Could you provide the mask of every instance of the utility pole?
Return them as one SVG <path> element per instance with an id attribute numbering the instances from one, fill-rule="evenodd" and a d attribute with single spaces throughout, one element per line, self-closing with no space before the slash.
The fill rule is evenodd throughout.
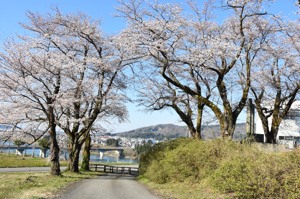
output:
<path id="1" fill-rule="evenodd" d="M 254 108 L 255 108 L 251 98 L 248 99 L 247 107 L 247 111 L 246 126 L 246 132 L 247 138 L 251 138 L 249 137 L 253 136 L 254 132 Z"/>

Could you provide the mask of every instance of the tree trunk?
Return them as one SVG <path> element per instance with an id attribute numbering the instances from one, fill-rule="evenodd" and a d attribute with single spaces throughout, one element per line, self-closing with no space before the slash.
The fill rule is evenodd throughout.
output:
<path id="1" fill-rule="evenodd" d="M 83 158 L 82 161 L 81 170 L 84 171 L 89 171 L 90 154 L 91 144 L 91 137 L 89 132 L 87 136 L 88 137 L 86 137 L 83 151 L 82 158 Z"/>
<path id="2" fill-rule="evenodd" d="M 235 128 L 236 122 L 237 121 L 232 121 L 234 120 L 230 117 L 229 117 L 227 118 L 225 119 L 227 120 L 223 120 L 223 124 L 221 125 L 220 126 L 221 134 L 222 138 L 228 140 L 232 140 Z"/>
<path id="3" fill-rule="evenodd" d="M 56 127 L 54 114 L 54 110 L 52 106 L 49 106 L 48 109 L 48 117 L 50 129 L 49 131 L 50 137 L 50 150 L 51 156 L 50 154 L 51 168 L 51 175 L 57 176 L 61 175 L 59 159 L 59 150 L 60 152 L 59 146 L 57 142 L 56 133 Z M 51 100 L 48 99 L 48 104 L 51 104 Z"/>
<path id="4" fill-rule="evenodd" d="M 202 139 L 201 134 L 201 132 L 199 132 L 192 126 L 188 126 L 189 133 L 191 137 L 191 138 L 196 139 L 202 140 L 200 139 Z"/>
<path id="5" fill-rule="evenodd" d="M 274 140 L 272 133 L 269 132 L 265 134 L 266 138 L 265 142 L 270 144 L 274 144 L 275 143 Z"/>
<path id="6" fill-rule="evenodd" d="M 198 108 L 197 113 L 196 128 L 196 132 L 195 134 L 197 139 L 201 140 L 202 139 L 201 130 L 202 124 L 203 112 L 205 105 L 198 100 Z"/>
<path id="7" fill-rule="evenodd" d="M 196 131 L 195 134 L 195 139 L 201 140 L 202 139 L 201 134 L 201 132 Z"/>
<path id="8" fill-rule="evenodd" d="M 56 132 L 51 132 L 50 135 L 50 150 L 51 156 L 50 154 L 51 168 L 51 175 L 57 176 L 61 175 L 60 165 L 59 158 L 59 150 L 60 152 L 59 146 L 57 142 L 56 136 Z"/>
<path id="9" fill-rule="evenodd" d="M 278 126 L 272 126 L 270 132 L 269 130 L 267 134 L 265 134 L 266 136 L 266 143 L 276 144 L 277 142 L 277 136 L 279 128 Z"/>
<path id="10" fill-rule="evenodd" d="M 77 140 L 74 140 L 74 142 L 69 143 L 69 158 L 67 171 L 68 170 L 72 172 L 77 172 L 75 173 L 79 172 L 79 161 L 80 147 Z"/>

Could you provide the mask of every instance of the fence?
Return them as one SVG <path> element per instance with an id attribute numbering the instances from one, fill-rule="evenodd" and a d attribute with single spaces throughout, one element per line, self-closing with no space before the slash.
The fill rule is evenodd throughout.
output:
<path id="1" fill-rule="evenodd" d="M 90 169 L 96 171 L 98 171 L 106 173 L 122 174 L 126 174 L 136 176 L 140 175 L 139 174 L 139 169 L 137 167 L 133 167 L 127 166 L 129 167 L 123 166 L 115 166 L 100 164 L 90 164 Z"/>

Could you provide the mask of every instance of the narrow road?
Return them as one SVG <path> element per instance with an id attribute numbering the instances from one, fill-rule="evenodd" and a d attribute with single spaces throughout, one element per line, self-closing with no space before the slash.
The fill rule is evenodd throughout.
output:
<path id="1" fill-rule="evenodd" d="M 50 167 L 19 167 L 17 168 L 0 168 L 0 172 L 50 172 Z M 67 168 L 65 167 L 60 167 L 61 171 L 63 171 Z"/>
<path id="2" fill-rule="evenodd" d="M 134 177 L 126 175 L 108 174 L 107 175 L 103 175 L 93 179 L 88 179 L 80 181 L 74 184 L 69 187 L 60 195 L 55 198 L 57 199 L 160 199 L 150 192 L 142 185 L 137 182 Z"/>

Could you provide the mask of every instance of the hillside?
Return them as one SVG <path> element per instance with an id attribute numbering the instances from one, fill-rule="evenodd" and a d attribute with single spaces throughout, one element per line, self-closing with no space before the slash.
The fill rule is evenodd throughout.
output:
<path id="1" fill-rule="evenodd" d="M 145 127 L 144 127 L 129 131 L 118 133 L 119 136 L 133 138 L 154 138 L 158 140 L 161 140 L 165 138 L 188 137 L 187 136 L 187 131 L 185 126 L 179 126 L 171 124 L 161 124 L 157 125 Z"/>
<path id="2" fill-rule="evenodd" d="M 134 130 L 123 132 L 118 133 L 119 136 L 131 138 L 154 138 L 158 140 L 161 140 L 165 138 L 169 139 L 173 138 L 182 137 L 186 137 L 188 136 L 188 132 L 186 126 L 181 126 L 170 124 L 160 124 L 158 125 L 150 126 L 136 129 Z M 203 127 L 202 132 L 202 136 L 206 139 L 214 138 L 220 136 L 220 132 L 219 127 L 218 125 L 209 125 L 211 126 L 207 126 Z M 239 139 L 242 138 L 245 133 L 245 123 L 240 123 L 242 124 L 237 124 L 236 128 L 236 132 L 234 136 L 235 139 Z"/>

